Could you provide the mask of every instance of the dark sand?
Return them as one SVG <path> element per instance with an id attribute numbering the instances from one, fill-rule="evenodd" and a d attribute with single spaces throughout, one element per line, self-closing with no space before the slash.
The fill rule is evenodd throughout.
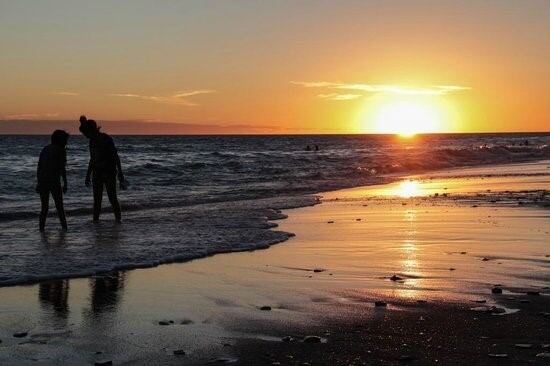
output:
<path id="1" fill-rule="evenodd" d="M 477 312 L 470 309 L 484 304 L 470 303 L 430 303 L 406 302 L 395 299 L 389 303 L 390 308 L 374 308 L 372 303 L 340 305 L 331 312 L 317 315 L 322 319 L 319 325 L 308 327 L 287 327 L 283 324 L 260 322 L 251 325 L 256 333 L 270 333 L 274 337 L 292 337 L 292 341 L 277 341 L 257 339 L 240 339 L 232 349 L 231 354 L 239 361 L 235 364 L 245 365 L 430 365 L 550 365 L 550 314 L 543 314 L 550 310 L 549 296 L 536 296 L 518 295 L 511 298 L 507 295 L 494 295 L 498 304 L 521 309 L 514 314 L 500 315 Z M 306 343 L 303 338 L 310 335 L 321 336 L 322 343 Z"/>

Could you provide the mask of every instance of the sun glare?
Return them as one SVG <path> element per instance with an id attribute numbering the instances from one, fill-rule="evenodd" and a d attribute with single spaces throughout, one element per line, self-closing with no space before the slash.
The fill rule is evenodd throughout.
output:
<path id="1" fill-rule="evenodd" d="M 381 100 L 370 105 L 365 110 L 363 118 L 363 127 L 364 131 L 389 134 L 396 134 L 402 137 L 411 137 L 420 133 L 428 133 L 441 132 L 446 122 L 444 116 L 443 104 L 434 99 L 419 98 L 401 99 L 395 99 L 391 99 Z"/>
<path id="2" fill-rule="evenodd" d="M 397 189 L 397 194 L 402 197 L 404 198 L 408 198 L 418 196 L 420 193 L 418 182 L 413 180 L 408 180 L 406 181 L 402 181 Z"/>

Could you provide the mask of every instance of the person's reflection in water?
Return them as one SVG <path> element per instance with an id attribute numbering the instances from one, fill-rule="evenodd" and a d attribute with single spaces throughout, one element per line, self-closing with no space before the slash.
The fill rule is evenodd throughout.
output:
<path id="1" fill-rule="evenodd" d="M 68 296 L 69 294 L 69 280 L 58 280 L 54 281 L 50 281 L 39 284 L 39 300 L 41 305 L 45 308 L 49 309 L 49 308 L 53 309 L 56 316 L 63 319 L 67 319 L 69 312 Z"/>
<path id="2" fill-rule="evenodd" d="M 115 312 L 120 300 L 122 291 L 124 287 L 125 276 L 124 272 L 113 272 L 105 275 L 95 277 L 90 279 L 91 295 L 91 311 L 94 317 L 106 312 Z"/>

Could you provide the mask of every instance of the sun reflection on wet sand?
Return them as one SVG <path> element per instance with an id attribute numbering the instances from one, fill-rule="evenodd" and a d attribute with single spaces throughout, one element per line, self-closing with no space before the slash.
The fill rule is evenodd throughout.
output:
<path id="1" fill-rule="evenodd" d="M 418 181 L 412 180 L 409 180 L 405 181 L 401 181 L 396 191 L 396 195 L 397 195 L 404 198 L 408 198 L 418 196 L 420 191 Z"/>

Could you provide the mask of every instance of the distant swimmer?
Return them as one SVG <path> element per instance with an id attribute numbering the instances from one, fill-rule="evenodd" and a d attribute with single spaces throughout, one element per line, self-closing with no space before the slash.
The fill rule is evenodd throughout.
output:
<path id="1" fill-rule="evenodd" d="M 315 151 L 319 151 L 319 146 L 317 145 L 315 145 Z"/>
<path id="2" fill-rule="evenodd" d="M 67 230 L 67 225 L 63 202 L 63 193 L 67 193 L 66 162 L 66 146 L 69 138 L 69 134 L 62 130 L 55 130 L 51 136 L 51 143 L 43 148 L 40 154 L 37 170 L 37 182 L 36 191 L 40 194 L 41 204 L 41 211 L 39 217 L 39 230 L 44 231 L 49 208 L 49 197 L 51 192 L 57 212 L 63 230 Z M 60 180 L 64 180 L 62 188 Z"/>
<path id="3" fill-rule="evenodd" d="M 307 151 L 311 151 L 311 149 L 310 145 L 307 145 L 305 150 Z"/>
<path id="4" fill-rule="evenodd" d="M 94 120 L 89 120 L 84 116 L 80 116 L 80 132 L 89 139 L 89 144 L 90 158 L 85 183 L 88 188 L 91 181 L 93 188 L 93 195 L 94 199 L 93 208 L 93 221 L 98 223 L 101 211 L 103 192 L 104 186 L 105 188 L 117 222 L 121 222 L 121 211 L 117 196 L 116 185 L 117 175 L 121 189 L 126 189 L 127 183 L 124 177 L 119 156 L 113 140 L 108 134 L 102 133 Z"/>

